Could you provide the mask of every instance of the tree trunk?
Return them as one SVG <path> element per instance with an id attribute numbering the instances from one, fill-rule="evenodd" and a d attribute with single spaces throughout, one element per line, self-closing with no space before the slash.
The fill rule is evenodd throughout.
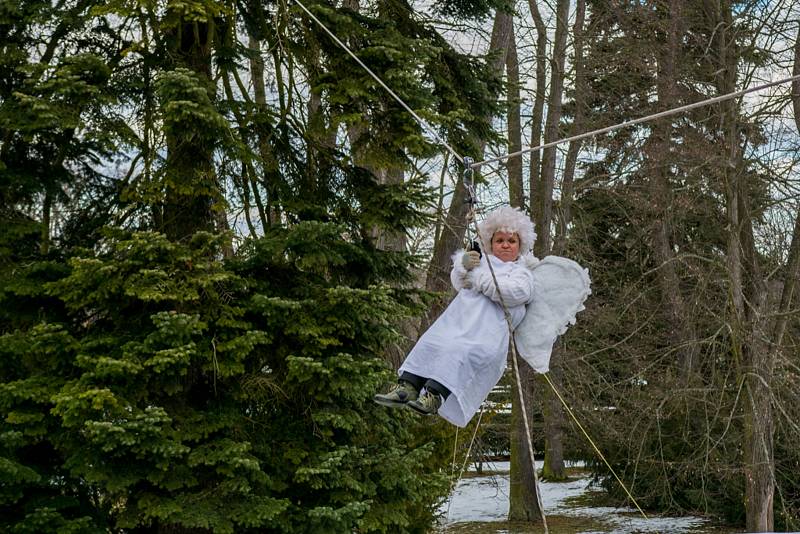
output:
<path id="1" fill-rule="evenodd" d="M 569 0 L 558 0 L 557 6 L 555 38 L 552 57 L 550 62 L 552 69 L 547 115 L 544 133 L 544 142 L 548 143 L 557 140 L 559 136 L 559 124 L 562 116 L 564 75 L 566 56 L 566 47 L 568 31 Z M 536 207 L 537 232 L 536 253 L 538 257 L 543 257 L 550 253 L 552 246 L 551 238 L 552 208 L 553 201 L 552 197 L 555 177 L 557 147 L 551 147 L 543 150 L 541 168 L 541 177 L 536 192 L 536 197 L 531 205 Z"/>
<path id="2" fill-rule="evenodd" d="M 350 125 L 347 129 L 354 163 L 368 170 L 375 178 L 378 184 L 385 185 L 395 185 L 404 183 L 405 174 L 402 168 L 394 168 L 378 167 L 369 161 L 368 155 L 364 149 L 363 136 L 372 134 L 364 122 Z M 370 230 L 370 237 L 378 250 L 395 251 L 400 252 L 406 250 L 407 238 L 405 232 L 390 232 L 373 226 Z M 361 12 L 359 0 L 344 0 L 343 5 L 357 13 Z M 351 50 L 358 50 L 360 46 L 359 40 L 352 38 L 349 43 Z M 361 114 L 366 117 L 365 110 L 361 109 Z M 391 359 L 395 359 L 401 354 L 397 354 Z"/>
<path id="3" fill-rule="evenodd" d="M 525 428 L 522 409 L 531 413 L 531 368 L 519 361 L 520 380 L 523 386 L 524 399 L 520 399 L 517 393 L 512 395 L 510 487 L 509 519 L 516 521 L 532 521 L 541 519 L 542 515 L 537 499 L 534 468 L 530 454 L 528 442 L 531 438 Z M 507 46 L 506 63 L 508 108 L 507 112 L 508 144 L 509 153 L 520 150 L 522 143 L 520 110 L 519 69 L 516 41 L 512 23 Z M 509 202 L 511 206 L 524 209 L 522 157 L 514 157 L 507 161 L 509 193 Z M 513 386 L 513 391 L 518 392 L 517 388 Z"/>
<path id="4" fill-rule="evenodd" d="M 42 210 L 42 218 L 40 238 L 40 252 L 43 256 L 49 254 L 50 244 L 51 218 L 52 208 L 52 198 L 51 185 L 45 188 Z"/>
<path id="5" fill-rule="evenodd" d="M 153 187 L 153 168 L 155 152 L 153 145 L 154 132 L 156 104 L 155 94 L 153 84 L 153 69 L 148 61 L 143 61 L 142 66 L 143 120 L 141 124 L 142 135 L 143 168 L 142 170 L 144 189 Z M 141 10 L 138 14 L 140 32 L 143 46 L 143 50 L 150 50 L 151 46 L 150 39 L 150 30 L 145 12 Z M 153 228 L 163 228 L 163 217 L 162 204 L 158 202 L 149 202 Z"/>
<path id="6" fill-rule="evenodd" d="M 530 142 L 533 147 L 538 146 L 541 141 L 544 107 L 546 95 L 547 57 L 547 31 L 537 5 L 533 0 L 529 0 L 529 7 L 535 26 L 537 35 L 536 52 L 536 87 L 534 96 L 531 123 L 531 137 Z M 530 157 L 529 188 L 531 197 L 529 202 L 531 213 L 533 213 L 535 202 L 538 201 L 537 193 L 540 176 L 540 164 L 541 156 L 540 151 L 533 151 Z"/>
<path id="7" fill-rule="evenodd" d="M 544 136 L 545 144 L 559 139 L 559 126 L 562 116 L 567 40 L 569 29 L 569 0 L 558 0 L 556 8 L 556 26 L 552 57 L 550 62 L 552 71 Z M 537 224 L 537 241 L 534 250 L 536 255 L 541 258 L 549 255 L 552 249 L 551 229 L 553 221 L 553 194 L 556 165 L 556 146 L 543 150 L 540 177 L 535 193 L 536 198 L 532 199 L 531 206 L 536 208 L 534 213 Z M 542 388 L 542 393 L 545 440 L 545 452 L 543 478 L 554 480 L 565 478 L 563 456 L 563 429 L 565 424 L 563 409 L 557 396 L 551 390 Z M 559 365 L 560 351 L 555 349 L 551 357 L 551 368 L 556 369 Z M 553 372 L 550 378 L 556 388 L 561 389 L 560 374 Z"/>
<path id="8" fill-rule="evenodd" d="M 587 115 L 587 101 L 589 88 L 586 78 L 585 66 L 583 58 L 584 36 L 584 28 L 586 8 L 586 0 L 578 0 L 576 7 L 576 17 L 573 29 L 574 66 L 575 78 L 575 93 L 574 100 L 575 114 L 570 135 L 577 135 L 585 131 Z M 554 241 L 553 255 L 562 255 L 566 247 L 568 230 L 572 217 L 572 205 L 574 193 L 574 179 L 578 155 L 583 143 L 579 140 L 570 142 L 565 160 L 558 214 L 556 233 Z"/>
<path id="9" fill-rule="evenodd" d="M 764 319 L 767 305 L 766 286 L 760 267 L 754 238 L 742 148 L 740 144 L 741 133 L 738 121 L 738 108 L 735 100 L 722 103 L 722 129 L 728 156 L 722 165 L 727 213 L 728 229 L 727 265 L 730 279 L 731 309 L 731 350 L 739 361 L 739 380 L 743 381 L 747 394 L 744 406 L 743 450 L 745 494 L 746 527 L 749 532 L 772 532 L 774 524 L 773 507 L 775 481 L 773 433 L 774 429 L 770 390 L 772 375 L 774 352 L 766 348 Z M 714 38 L 719 65 L 716 83 L 719 94 L 731 93 L 736 88 L 738 57 L 736 56 L 732 6 L 728 0 L 723 0 L 718 4 L 709 2 L 711 14 L 717 17 L 710 22 L 719 29 Z"/>
<path id="10" fill-rule="evenodd" d="M 521 116 L 519 69 L 516 40 L 512 24 L 508 42 L 506 60 L 508 108 L 507 112 L 508 146 L 509 153 L 518 152 L 522 147 Z M 509 200 L 511 206 L 524 209 L 524 199 L 522 157 L 513 157 L 507 161 Z"/>
<path id="11" fill-rule="evenodd" d="M 560 404 L 557 405 L 558 411 L 553 414 L 552 409 L 555 399 L 550 393 L 548 401 L 543 404 L 546 436 L 543 478 L 550 480 L 562 480 L 566 478 L 564 463 L 563 436 L 565 425 L 565 418 Z M 586 115 L 586 105 L 588 90 L 583 59 L 584 33 L 585 15 L 586 11 L 585 0 L 578 0 L 573 28 L 574 70 L 575 74 L 575 114 L 570 135 L 576 135 L 585 131 Z M 568 228 L 571 222 L 572 213 L 571 208 L 574 191 L 574 178 L 577 160 L 582 141 L 573 141 L 569 145 L 566 157 L 559 204 L 556 233 L 553 248 L 553 254 L 562 255 L 566 247 Z M 562 385 L 562 369 L 560 364 L 564 359 L 564 349 L 560 342 L 553 349 L 552 364 L 550 374 L 552 383 Z M 540 380 L 540 385 L 544 390 L 546 383 Z"/>
<path id="12" fill-rule="evenodd" d="M 444 203 L 445 191 L 444 189 L 450 155 L 447 151 L 444 155 L 442 167 L 439 178 L 439 182 L 437 190 L 437 206 L 435 214 L 434 243 L 439 241 L 442 230 L 442 220 L 444 216 Z"/>
<path id="13" fill-rule="evenodd" d="M 657 267 L 657 281 L 666 305 L 666 314 L 671 328 L 672 345 L 679 349 L 678 373 L 686 385 L 692 380 L 697 357 L 696 333 L 693 326 L 691 315 L 682 296 L 672 236 L 673 230 L 672 215 L 674 208 L 670 177 L 672 145 L 672 119 L 668 118 L 653 123 L 652 132 L 646 147 L 647 174 L 651 176 L 650 187 L 653 212 L 653 223 L 651 244 Z M 680 59 L 680 48 L 684 33 L 683 0 L 669 0 L 668 11 L 655 23 L 667 25 L 667 42 L 658 54 L 656 85 L 659 111 L 679 106 L 676 66 Z"/>
<path id="14" fill-rule="evenodd" d="M 277 161 L 269 144 L 269 136 L 260 128 L 257 134 L 257 144 L 262 167 L 261 180 L 256 180 L 255 171 L 248 173 L 251 177 L 252 191 L 260 211 L 262 224 L 277 224 L 280 220 L 280 210 L 277 195 L 277 188 L 274 183 L 274 178 L 278 173 Z M 249 61 L 252 82 L 254 89 L 254 99 L 257 112 L 261 112 L 267 108 L 264 72 L 264 63 L 261 54 L 260 42 L 255 37 L 249 36 L 249 48 L 254 52 Z M 260 182 L 266 192 L 266 210 L 264 209 L 258 184 Z M 280 88 L 283 81 L 279 79 L 277 83 Z M 281 91 L 281 100 L 283 100 L 283 91 Z M 276 65 L 276 69 L 280 69 L 280 65 Z"/>
<path id="15" fill-rule="evenodd" d="M 540 510 L 536 491 L 534 465 L 529 452 L 532 448 L 527 444 L 531 437 L 526 431 L 522 411 L 522 403 L 519 398 L 518 389 L 515 382 L 512 386 L 511 447 L 509 502 L 509 521 L 539 521 L 542 517 L 542 510 Z M 522 388 L 525 393 L 525 408 L 530 423 L 530 414 L 531 396 L 533 371 L 524 361 L 520 361 L 518 366 Z"/>
<path id="16" fill-rule="evenodd" d="M 469 207 L 466 203 L 466 189 L 460 176 L 456 184 L 442 231 L 434 247 L 432 258 L 426 275 L 426 289 L 430 291 L 443 292 L 449 289 L 451 283 L 449 279 L 451 256 L 462 244 L 467 226 L 467 216 Z M 506 60 L 507 46 L 512 30 L 512 19 L 510 15 L 498 11 L 495 16 L 490 44 L 490 52 L 495 52 L 492 65 L 496 73 L 501 73 Z M 445 306 L 445 301 L 439 298 L 431 307 L 423 322 L 421 330 L 426 329 L 441 312 Z M 483 145 L 480 152 L 483 153 Z"/>
<path id="17" fill-rule="evenodd" d="M 776 350 L 780 350 L 789 317 L 788 313 L 791 308 L 797 280 L 800 275 L 800 210 L 795 215 L 795 221 L 781 296 L 776 323 L 773 329 L 773 338 Z M 800 131 L 800 78 L 792 83 L 792 99 L 794 119 L 797 131 Z M 800 76 L 800 30 L 798 30 L 794 50 L 795 55 L 793 69 L 793 76 Z"/>
<path id="18" fill-rule="evenodd" d="M 553 391 L 549 390 L 548 385 L 544 379 L 539 379 L 538 383 L 542 392 L 543 419 L 545 440 L 545 454 L 541 479 L 550 481 L 565 480 L 566 476 L 564 461 L 563 434 L 566 426 L 565 415 L 561 403 Z M 561 362 L 563 355 L 561 344 L 557 342 L 551 355 L 549 377 L 554 386 L 561 390 L 562 379 Z"/>
<path id="19" fill-rule="evenodd" d="M 745 258 L 748 283 L 747 290 L 747 335 L 743 359 L 747 364 L 745 376 L 749 401 L 746 405 L 745 457 L 747 530 L 751 532 L 772 532 L 774 527 L 773 506 L 775 482 L 774 463 L 774 429 L 771 388 L 776 351 L 767 346 L 765 342 L 769 334 L 765 322 L 770 302 L 765 282 L 761 271 L 752 228 L 752 217 L 745 192 L 740 190 L 738 197 L 741 204 L 740 212 L 747 217 L 742 229 L 745 234 L 742 240 L 745 247 Z"/>
<path id="20" fill-rule="evenodd" d="M 213 192 L 218 190 L 213 161 L 213 141 L 209 136 L 197 135 L 192 128 L 180 129 L 175 128 L 166 133 L 167 156 L 166 161 L 166 189 L 163 216 L 163 226 L 168 238 L 174 241 L 185 240 L 199 230 L 212 230 L 214 226 L 212 210 Z M 197 74 L 207 87 L 208 98 L 213 101 L 215 93 L 211 75 L 212 52 L 214 39 L 214 23 L 209 21 L 189 20 L 181 13 L 179 22 L 168 30 L 172 45 L 171 50 L 176 67 L 184 67 Z"/>

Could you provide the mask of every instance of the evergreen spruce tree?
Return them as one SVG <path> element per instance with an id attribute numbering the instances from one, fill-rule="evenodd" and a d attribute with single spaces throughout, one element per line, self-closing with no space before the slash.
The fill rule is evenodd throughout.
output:
<path id="1" fill-rule="evenodd" d="M 163 11 L 148 2 L 76 2 L 65 17 L 46 2 L 28 0 L 0 5 L 0 33 L 4 47 L 0 67 L 0 191 L 3 226 L 0 249 L 0 530 L 12 532 L 426 532 L 447 489 L 438 427 L 404 413 L 390 413 L 370 401 L 373 394 L 392 377 L 382 357 L 383 348 L 397 339 L 395 320 L 420 312 L 426 296 L 408 288 L 416 259 L 403 251 L 380 251 L 370 237 L 374 228 L 401 233 L 425 222 L 430 197 L 421 178 L 383 185 L 335 142 L 327 143 L 299 109 L 232 97 L 219 79 L 235 79 L 241 61 L 253 52 L 235 41 L 239 16 L 258 40 L 283 39 L 270 24 L 279 6 L 259 3 L 168 2 Z M 364 56 L 455 142 L 464 145 L 490 132 L 485 116 L 498 90 L 481 61 L 461 56 L 409 11 L 383 3 L 375 16 L 320 4 L 313 9 L 341 22 L 339 29 L 364 43 Z M 376 135 L 365 137 L 372 164 L 408 168 L 410 157 L 434 154 L 419 127 L 345 58 L 322 31 L 294 11 L 288 17 L 290 59 L 310 74 L 308 82 L 324 103 L 322 131 L 335 134 L 340 124 L 362 120 Z M 224 222 L 227 203 L 244 195 L 243 172 L 257 182 L 252 199 L 267 190 L 274 212 L 264 218 L 263 235 L 244 240 L 232 259 Z M 309 43 L 321 43 L 317 63 L 302 54 Z M 119 176 L 109 176 L 114 159 L 128 166 Z M 31 52 L 39 39 L 47 41 L 43 58 Z"/>

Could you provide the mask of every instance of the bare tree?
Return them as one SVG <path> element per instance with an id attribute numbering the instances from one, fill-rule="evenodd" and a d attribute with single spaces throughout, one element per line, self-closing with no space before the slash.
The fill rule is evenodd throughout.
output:
<path id="1" fill-rule="evenodd" d="M 775 346 L 779 348 L 782 344 L 787 325 L 798 277 L 800 277 L 800 210 L 795 215 L 795 220 L 787 262 L 786 274 L 775 324 L 773 330 L 772 338 Z M 800 79 L 792 81 L 792 99 L 794 120 L 797 131 L 800 132 Z M 800 76 L 800 30 L 799 28 L 794 47 L 794 53 L 793 76 Z"/>
<path id="2" fill-rule="evenodd" d="M 773 507 L 775 482 L 773 433 L 774 429 L 770 390 L 774 365 L 774 351 L 769 350 L 765 342 L 767 335 L 768 294 L 755 242 L 748 180 L 741 143 L 742 135 L 738 106 L 735 101 L 729 100 L 722 104 L 720 121 L 727 157 L 722 166 L 728 237 L 726 258 L 730 288 L 730 321 L 732 353 L 738 356 L 738 374 L 747 394 L 744 404 L 743 437 L 746 527 L 751 532 L 772 531 L 774 526 Z M 736 47 L 736 32 L 731 2 L 723 0 L 717 3 L 710 0 L 706 2 L 706 12 L 717 29 L 713 41 L 718 68 L 715 79 L 718 93 L 725 94 L 736 90 L 738 58 Z"/>
<path id="3" fill-rule="evenodd" d="M 665 311 L 672 329 L 671 336 L 673 346 L 678 348 L 680 372 L 686 381 L 691 380 L 697 357 L 696 333 L 692 324 L 693 319 L 682 296 L 680 276 L 677 269 L 672 217 L 675 209 L 672 191 L 671 174 L 675 157 L 672 145 L 673 131 L 673 118 L 653 122 L 652 132 L 645 146 L 645 167 L 649 176 L 650 200 L 652 204 L 652 214 L 651 245 L 657 265 L 656 277 L 665 305 Z M 658 110 L 670 109 L 679 105 L 677 65 L 680 57 L 680 48 L 685 33 L 684 0 L 669 0 L 662 14 L 656 14 L 656 25 L 665 25 L 666 40 L 657 53 L 656 91 Z"/>
<path id="4" fill-rule="evenodd" d="M 469 207 L 466 201 L 466 188 L 460 176 L 454 188 L 449 208 L 438 240 L 434 243 L 433 254 L 427 272 L 425 285 L 427 290 L 441 292 L 447 291 L 450 286 L 449 276 L 451 255 L 461 246 L 466 230 Z M 513 28 L 511 15 L 498 11 L 495 15 L 490 43 L 489 52 L 492 56 L 492 69 L 499 76 L 502 72 L 506 61 L 507 45 Z M 434 318 L 438 316 L 444 307 L 445 302 L 439 302 L 432 305 L 423 324 L 423 329 L 431 324 Z M 484 147 L 482 144 L 480 152 L 483 152 Z"/>
<path id="5" fill-rule="evenodd" d="M 512 400 L 511 433 L 510 437 L 511 451 L 509 520 L 528 521 L 541 519 L 542 512 L 539 508 L 536 491 L 534 465 L 530 456 L 530 439 L 522 415 L 522 409 L 530 411 L 530 394 L 524 395 L 524 400 L 514 393 Z M 520 112 L 519 67 L 516 39 L 512 23 L 507 46 L 506 62 L 508 103 L 507 118 L 509 152 L 515 152 L 521 149 L 522 130 Z M 522 157 L 514 157 L 507 161 L 509 192 L 509 202 L 511 206 L 524 209 L 523 179 Z M 520 379 L 525 386 L 530 382 L 531 369 L 525 365 L 519 365 Z M 529 392 L 530 386 L 522 388 Z"/>
<path id="6" fill-rule="evenodd" d="M 534 0 L 529 0 L 528 4 L 536 30 L 536 86 L 533 101 L 533 106 L 531 120 L 531 137 L 530 142 L 531 146 L 538 146 L 541 140 L 544 111 L 544 105 L 546 97 L 547 71 L 547 30 L 537 4 Z M 531 155 L 529 177 L 531 196 L 530 208 L 533 212 L 533 205 L 534 193 L 538 187 L 540 172 L 540 151 L 534 151 Z"/>
<path id="7" fill-rule="evenodd" d="M 545 143 L 557 140 L 560 136 L 559 126 L 562 117 L 566 59 L 570 1 L 566 0 L 559 0 L 556 6 L 556 24 L 552 56 L 550 61 L 551 71 L 544 136 Z M 532 184 L 532 215 L 537 224 L 537 241 L 534 248 L 535 254 L 539 257 L 547 256 L 552 251 L 553 197 L 556 169 L 556 147 L 550 147 L 543 151 L 538 183 Z M 542 387 L 543 410 L 546 442 L 544 476 L 551 479 L 564 479 L 563 440 L 564 415 L 560 402 L 553 392 Z M 556 349 L 551 358 L 551 368 L 558 369 L 560 352 Z M 561 387 L 559 372 L 552 372 L 551 380 L 557 389 Z"/>
<path id="8" fill-rule="evenodd" d="M 508 41 L 506 59 L 508 109 L 507 110 L 508 148 L 510 153 L 519 151 L 522 147 L 522 133 L 520 95 L 519 66 L 515 33 L 512 25 Z M 524 210 L 523 166 L 521 156 L 509 159 L 507 164 L 510 205 Z"/>
<path id="9" fill-rule="evenodd" d="M 574 83 L 574 116 L 571 129 L 571 135 L 576 135 L 584 132 L 586 127 L 587 113 L 587 101 L 589 89 L 586 80 L 586 68 L 584 60 L 584 29 L 586 10 L 586 0 L 577 0 L 575 20 L 573 27 Z M 582 140 L 570 142 L 565 160 L 561 189 L 561 197 L 558 204 L 558 224 L 554 241 L 553 250 L 554 255 L 561 255 L 565 251 L 568 231 L 572 216 L 572 206 L 574 191 L 574 179 L 578 155 L 582 146 Z"/>

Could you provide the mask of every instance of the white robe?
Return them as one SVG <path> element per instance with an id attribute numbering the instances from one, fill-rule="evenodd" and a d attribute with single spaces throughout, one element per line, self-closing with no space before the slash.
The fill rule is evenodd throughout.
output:
<path id="1" fill-rule="evenodd" d="M 520 257 L 516 262 L 504 262 L 489 254 L 484 254 L 478 267 L 467 273 L 461 263 L 462 252 L 453 256 L 454 264 L 450 279 L 458 294 L 442 314 L 420 338 L 399 370 L 435 380 L 447 387 L 452 392 L 438 412 L 441 417 L 460 427 L 465 427 L 502 376 L 506 366 L 509 332 L 500 301 L 487 261 L 491 261 L 503 299 L 510 313 L 514 328 L 524 319 L 526 307 L 534 296 L 534 278 L 528 266 L 532 257 Z M 462 281 L 465 274 L 472 283 L 472 289 L 463 288 Z"/>

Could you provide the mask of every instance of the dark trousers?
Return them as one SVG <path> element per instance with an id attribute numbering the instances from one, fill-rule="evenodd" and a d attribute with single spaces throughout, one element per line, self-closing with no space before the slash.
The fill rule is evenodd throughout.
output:
<path id="1" fill-rule="evenodd" d="M 447 399 L 451 392 L 447 387 L 432 379 L 428 379 L 405 371 L 400 375 L 399 380 L 405 381 L 411 384 L 416 389 L 419 391 L 424 388 L 432 393 L 440 395 L 443 399 Z"/>

